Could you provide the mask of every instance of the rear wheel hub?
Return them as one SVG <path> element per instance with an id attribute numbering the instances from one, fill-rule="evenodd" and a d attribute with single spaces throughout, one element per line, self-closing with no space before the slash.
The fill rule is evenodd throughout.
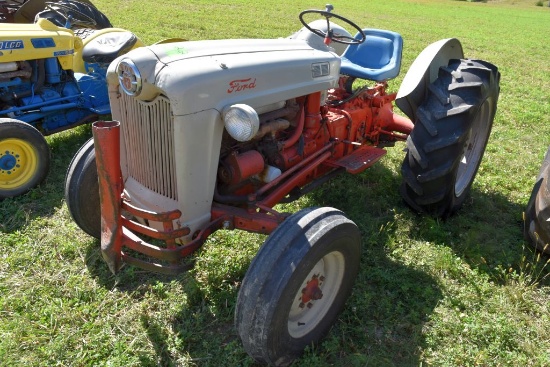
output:
<path id="1" fill-rule="evenodd" d="M 20 139 L 13 138 L 4 140 L 0 142 L 0 188 L 7 189 L 12 189 L 23 185 L 32 178 L 36 171 L 38 166 L 38 159 L 36 151 L 30 143 Z"/>

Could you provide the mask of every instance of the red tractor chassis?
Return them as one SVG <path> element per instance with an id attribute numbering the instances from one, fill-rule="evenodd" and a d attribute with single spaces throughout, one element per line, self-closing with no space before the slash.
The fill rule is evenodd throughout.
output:
<path id="1" fill-rule="evenodd" d="M 323 180 L 343 171 L 356 174 L 371 166 L 387 152 L 379 146 L 405 140 L 415 125 L 408 119 L 393 113 L 393 105 L 396 95 L 386 93 L 387 84 L 383 82 L 369 88 L 362 88 L 352 94 L 344 88 L 347 78 L 342 78 L 338 89 L 330 90 L 327 105 L 321 105 L 321 92 L 316 93 L 296 99 L 299 109 L 290 125 L 294 127 L 290 136 L 281 143 L 278 150 L 270 157 L 264 157 L 254 149 L 243 152 L 234 151 L 226 158 L 224 172 L 231 172 L 230 183 L 243 183 L 256 172 L 254 162 L 260 160 L 256 166 L 263 168 L 263 158 L 276 162 L 283 173 L 272 181 L 261 186 L 249 184 L 233 185 L 228 187 L 239 187 L 230 193 L 214 193 L 210 223 L 199 232 L 193 234 L 193 240 L 184 245 L 177 243 L 176 239 L 191 234 L 188 227 L 175 228 L 174 224 L 181 215 L 179 210 L 161 213 L 150 212 L 136 207 L 125 198 L 120 165 L 120 135 L 118 122 L 97 121 L 93 126 L 94 142 L 96 152 L 101 204 L 101 239 L 103 255 L 112 271 L 117 271 L 123 261 L 148 270 L 166 273 L 177 273 L 189 269 L 190 263 L 182 260 L 200 247 L 209 235 L 219 229 L 238 229 L 265 234 L 271 233 L 288 215 L 271 209 L 294 190 L 308 185 L 315 186 Z M 154 239 L 164 241 L 166 245 L 155 245 L 142 240 L 137 234 Z M 162 230 L 156 230 L 142 223 L 147 221 L 162 223 Z M 147 260 L 130 255 L 131 251 L 145 255 Z"/>

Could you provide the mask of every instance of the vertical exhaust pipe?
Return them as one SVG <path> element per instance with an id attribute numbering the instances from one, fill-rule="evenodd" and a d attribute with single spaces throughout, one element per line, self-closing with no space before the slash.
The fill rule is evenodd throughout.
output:
<path id="1" fill-rule="evenodd" d="M 92 129 L 96 154 L 96 160 L 98 175 L 101 215 L 101 249 L 103 258 L 107 263 L 111 271 L 115 273 L 120 269 L 122 253 L 122 241 L 121 206 L 123 186 L 120 164 L 120 122 L 116 121 L 98 121 L 92 124 Z"/>

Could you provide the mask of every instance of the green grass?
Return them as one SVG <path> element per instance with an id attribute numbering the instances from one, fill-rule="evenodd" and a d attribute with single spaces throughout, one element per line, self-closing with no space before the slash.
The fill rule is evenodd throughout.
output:
<path id="1" fill-rule="evenodd" d="M 502 72 L 500 101 L 493 132 L 470 197 L 457 215 L 445 221 L 414 215 L 403 203 L 398 193 L 403 145 L 397 144 L 379 164 L 357 176 L 342 176 L 284 209 L 292 211 L 313 205 L 342 208 L 364 234 L 361 270 L 348 305 L 323 343 L 307 350 L 296 366 L 550 366 L 550 299 L 547 258 L 534 255 L 522 235 L 522 215 L 550 137 L 549 8 L 537 6 L 535 1 L 490 1 L 486 3 L 414 0 L 334 1 L 335 11 L 366 27 L 393 29 L 403 35 L 405 43 L 401 76 L 390 85 L 395 90 L 415 56 L 428 44 L 442 38 L 459 37 L 466 55 L 495 63 Z M 242 277 L 264 237 L 240 232 L 220 232 L 210 238 L 196 258 L 196 266 L 190 273 L 175 277 L 151 274 L 126 265 L 118 276 L 111 276 L 99 253 L 99 243 L 79 230 L 69 216 L 63 197 L 64 172 L 77 149 L 90 135 L 89 126 L 48 137 L 53 157 L 52 168 L 44 184 L 25 195 L 0 202 L 0 366 L 254 366 L 239 343 L 233 323 L 234 306 Z M 107 1 L 93 1 L 118 27 L 130 29 L 149 44 L 172 36 L 191 40 L 248 37 L 283 37 L 299 29 L 298 12 L 304 9 L 323 7 L 324 3 L 314 2 L 230 0 L 194 1 L 161 0 L 152 5 L 146 0 Z"/>

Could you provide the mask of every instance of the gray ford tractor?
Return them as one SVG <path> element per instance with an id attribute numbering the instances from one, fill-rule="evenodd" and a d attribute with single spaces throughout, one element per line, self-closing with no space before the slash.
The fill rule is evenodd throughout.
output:
<path id="1" fill-rule="evenodd" d="M 101 239 L 101 252 L 112 272 L 118 272 L 123 262 L 154 271 L 174 274 L 190 268 L 190 256 L 218 229 L 239 229 L 269 235 L 249 267 L 239 291 L 235 316 L 236 328 L 246 351 L 259 362 L 285 366 L 327 333 L 351 293 L 361 258 L 361 234 L 356 224 L 341 211 L 331 207 L 305 208 L 293 214 L 278 211 L 274 205 L 297 199 L 338 174 L 359 174 L 385 156 L 385 148 L 401 141 L 407 145 L 402 170 L 401 195 L 414 211 L 444 218 L 458 211 L 471 189 L 490 134 L 499 95 L 499 71 L 487 61 L 466 59 L 458 39 L 444 39 L 428 46 L 413 63 L 397 93 L 389 92 L 387 81 L 399 75 L 403 43 L 401 35 L 387 30 L 365 29 L 334 13 L 329 5 L 325 10 L 305 10 L 298 16 L 305 28 L 285 39 L 208 40 L 155 45 L 134 50 L 110 64 L 107 78 L 113 121 L 98 121 L 93 124 L 94 139 L 85 144 L 73 159 L 66 178 L 66 202 L 75 221 L 85 232 Z M 394 103 L 406 116 L 394 113 Z M 308 17 L 321 18 L 312 23 Z"/>

